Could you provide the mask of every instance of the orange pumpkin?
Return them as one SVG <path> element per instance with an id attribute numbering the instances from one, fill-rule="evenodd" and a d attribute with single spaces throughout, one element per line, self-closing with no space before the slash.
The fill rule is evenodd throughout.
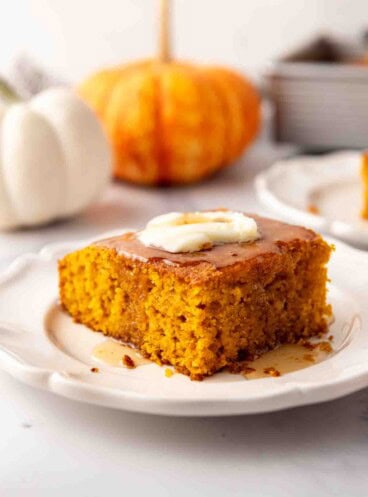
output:
<path id="1" fill-rule="evenodd" d="M 103 122 L 113 147 L 115 156 L 114 175 L 118 178 L 142 184 L 169 184 L 194 182 L 235 161 L 257 134 L 260 122 L 260 98 L 251 83 L 238 74 L 225 68 L 195 66 L 187 63 L 172 62 L 165 57 L 160 60 L 149 60 L 102 71 L 92 76 L 79 87 L 80 94 L 96 112 Z"/>

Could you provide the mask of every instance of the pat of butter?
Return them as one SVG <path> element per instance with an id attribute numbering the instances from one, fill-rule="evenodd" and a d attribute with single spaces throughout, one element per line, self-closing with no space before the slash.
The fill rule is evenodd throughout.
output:
<path id="1" fill-rule="evenodd" d="M 149 222 L 144 230 L 137 233 L 137 237 L 142 244 L 164 250 L 171 253 L 188 252 L 194 252 L 209 248 L 218 244 L 240 242 L 248 242 L 253 241 L 259 238 L 259 233 L 255 220 L 239 212 L 227 211 L 210 211 L 204 212 L 181 213 L 174 212 L 159 216 L 153 219 Z"/>

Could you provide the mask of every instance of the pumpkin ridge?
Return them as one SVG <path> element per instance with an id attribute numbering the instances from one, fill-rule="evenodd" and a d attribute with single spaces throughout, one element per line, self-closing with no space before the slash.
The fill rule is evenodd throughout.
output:
<path id="1" fill-rule="evenodd" d="M 113 87 L 120 78 L 120 73 L 118 69 L 111 69 L 98 72 L 78 88 L 79 95 L 88 102 L 90 106 L 101 120 L 103 121 L 105 117 L 111 91 L 111 87 Z"/>
<path id="2" fill-rule="evenodd" d="M 230 71 L 224 68 L 213 67 L 212 72 L 215 76 L 220 78 L 227 86 L 232 88 L 237 101 L 236 106 L 241 115 L 241 119 L 237 120 L 241 127 L 242 132 L 239 135 L 238 140 L 234 143 L 234 147 L 229 158 L 229 163 L 236 161 L 242 154 L 245 148 L 255 137 L 259 131 L 260 115 L 259 111 L 260 107 L 259 97 L 250 81 L 235 71 Z"/>
<path id="3" fill-rule="evenodd" d="M 0 224 L 1 228 L 7 228 L 13 224 L 11 223 L 19 223 L 19 218 L 15 210 L 12 205 L 12 200 L 8 190 L 7 184 L 4 180 L 4 171 L 3 173 L 4 166 L 4 162 L 0 154 L 0 207 L 1 205 L 0 214 Z M 0 142 L 2 152 L 4 148 L 2 137 L 1 136 Z M 2 123 L 0 119 L 0 131 L 2 131 Z"/>
<path id="4" fill-rule="evenodd" d="M 211 110 L 207 96 L 207 82 L 203 75 L 202 71 L 199 70 L 195 67 L 193 71 L 193 77 L 196 79 L 199 89 L 201 104 L 199 131 L 200 135 L 203 137 L 202 146 L 201 156 L 199 160 L 199 164 L 206 164 L 209 171 L 212 169 L 209 162 L 210 154 L 210 150 L 208 150 L 212 147 L 211 132 L 210 134 L 211 128 L 208 119 L 211 114 Z M 204 170 L 202 176 L 207 174 L 207 170 Z"/>
<path id="5" fill-rule="evenodd" d="M 239 139 L 239 120 L 237 116 L 238 99 L 232 90 L 228 82 L 221 78 L 221 74 L 213 67 L 208 67 L 206 70 L 208 76 L 216 86 L 218 93 L 221 97 L 225 111 L 226 129 L 226 139 L 223 156 L 222 165 L 225 166 L 231 163 L 231 158 L 233 155 L 233 151 Z M 236 105 L 233 104 L 236 100 Z"/>
<path id="6" fill-rule="evenodd" d="M 139 67 L 139 63 L 130 66 L 124 67 L 119 70 L 119 77 L 112 82 L 109 93 L 106 96 L 104 114 L 104 119 L 107 125 L 107 132 L 114 151 L 114 175 L 119 177 L 121 150 L 121 145 L 118 140 L 116 140 L 115 136 L 121 136 L 120 123 L 119 117 L 117 113 L 113 113 L 114 108 L 113 104 L 120 86 L 126 77 L 131 71 L 131 70 Z M 113 120 L 111 117 L 111 112 L 114 118 Z"/>
<path id="7" fill-rule="evenodd" d="M 226 145 L 229 140 L 229 136 L 230 128 L 227 122 L 227 116 L 229 111 L 226 100 L 222 92 L 220 87 L 217 85 L 217 81 L 211 77 L 211 76 L 208 72 L 206 67 L 202 68 L 204 69 L 200 69 L 201 76 L 206 82 L 206 83 L 213 93 L 218 102 L 217 108 L 221 110 L 221 115 L 217 117 L 218 121 L 222 121 L 223 134 L 221 152 L 218 156 L 216 161 L 212 164 L 209 172 L 213 172 L 218 169 L 218 165 L 225 165 L 226 149 Z"/>
<path id="8" fill-rule="evenodd" d="M 113 150 L 113 163 L 114 175 L 117 175 L 117 171 L 119 167 L 118 163 L 119 161 L 119 144 L 115 138 L 115 133 L 114 131 L 118 125 L 117 119 L 112 120 L 110 115 L 111 111 L 111 107 L 114 97 L 114 93 L 118 88 L 122 78 L 123 78 L 126 73 L 122 72 L 109 89 L 110 90 L 105 96 L 104 107 L 102 111 L 104 125 Z"/>
<path id="9" fill-rule="evenodd" d="M 64 170 L 65 160 L 65 153 L 57 131 L 50 121 L 41 113 L 28 106 L 17 104 L 10 109 L 5 117 L 2 130 L 6 135 L 2 144 L 4 148 L 2 152 L 3 165 L 2 170 L 3 180 L 7 194 L 16 218 L 16 222 L 23 226 L 46 223 L 48 219 L 57 219 L 64 206 L 63 191 L 58 180 L 62 178 L 66 180 L 63 186 L 67 186 L 67 178 Z M 37 140 L 36 144 L 32 141 L 34 148 L 34 156 L 27 160 L 20 160 L 15 156 L 15 152 L 19 146 L 26 151 L 31 139 L 30 130 L 33 134 L 32 138 Z M 40 160 L 46 143 L 54 147 L 52 161 L 47 161 L 41 168 Z M 17 134 L 16 141 L 12 139 L 9 145 L 10 129 L 16 129 L 21 131 Z M 43 181 L 47 188 L 39 190 L 39 186 Z M 42 206 L 44 201 L 48 206 L 47 212 Z"/>
<path id="10" fill-rule="evenodd" d="M 107 117 L 107 122 L 109 126 L 109 135 L 115 149 L 115 162 L 114 173 L 116 177 L 148 184 L 156 181 L 157 171 L 157 166 L 153 157 L 155 136 L 152 130 L 152 109 L 154 105 L 147 106 L 147 103 L 152 102 L 154 96 L 153 83 L 153 73 L 143 63 L 138 70 L 123 70 L 120 79 L 112 89 Z"/>
<path id="11" fill-rule="evenodd" d="M 163 186 L 170 183 L 170 166 L 168 153 L 166 145 L 167 136 L 166 135 L 163 123 L 164 117 L 163 119 L 164 92 L 162 81 L 163 70 L 158 70 L 156 65 L 154 71 L 156 92 L 155 93 L 156 97 L 155 112 L 156 131 L 155 148 L 155 152 L 157 168 L 157 184 Z"/>

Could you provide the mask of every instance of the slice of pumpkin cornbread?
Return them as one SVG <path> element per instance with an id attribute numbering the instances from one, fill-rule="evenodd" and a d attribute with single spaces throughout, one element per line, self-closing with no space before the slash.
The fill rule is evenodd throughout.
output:
<path id="1" fill-rule="evenodd" d="M 326 301 L 327 263 L 332 249 L 320 236 L 309 230 L 252 215 L 257 223 L 261 237 L 257 240 L 245 243 L 226 243 L 195 252 L 173 253 L 143 245 L 134 232 L 101 241 L 65 256 L 59 263 L 60 300 L 63 306 L 75 320 L 105 334 L 137 346 L 145 356 L 160 364 L 171 364 L 179 371 L 197 380 L 253 355 L 275 347 L 282 343 L 290 343 L 325 332 L 327 327 L 327 318 L 332 311 Z"/>

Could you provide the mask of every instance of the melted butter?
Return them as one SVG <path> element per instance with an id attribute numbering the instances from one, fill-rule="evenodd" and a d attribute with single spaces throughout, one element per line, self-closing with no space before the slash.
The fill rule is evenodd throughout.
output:
<path id="1" fill-rule="evenodd" d="M 126 356 L 130 357 L 134 363 L 135 367 L 143 365 L 150 363 L 150 361 L 146 359 L 136 350 L 128 345 L 112 340 L 107 340 L 94 347 L 92 351 L 92 358 L 106 365 L 117 367 L 127 367 L 124 363 L 123 359 L 125 355 Z"/>
<path id="2" fill-rule="evenodd" d="M 299 344 L 288 344 L 282 345 L 276 349 L 267 352 L 253 361 L 247 361 L 246 366 L 247 368 L 243 374 L 248 379 L 256 379 L 268 377 L 282 375 L 300 370 L 306 368 L 323 361 L 329 355 L 333 352 L 332 348 L 328 342 L 315 343 L 312 347 Z"/>

